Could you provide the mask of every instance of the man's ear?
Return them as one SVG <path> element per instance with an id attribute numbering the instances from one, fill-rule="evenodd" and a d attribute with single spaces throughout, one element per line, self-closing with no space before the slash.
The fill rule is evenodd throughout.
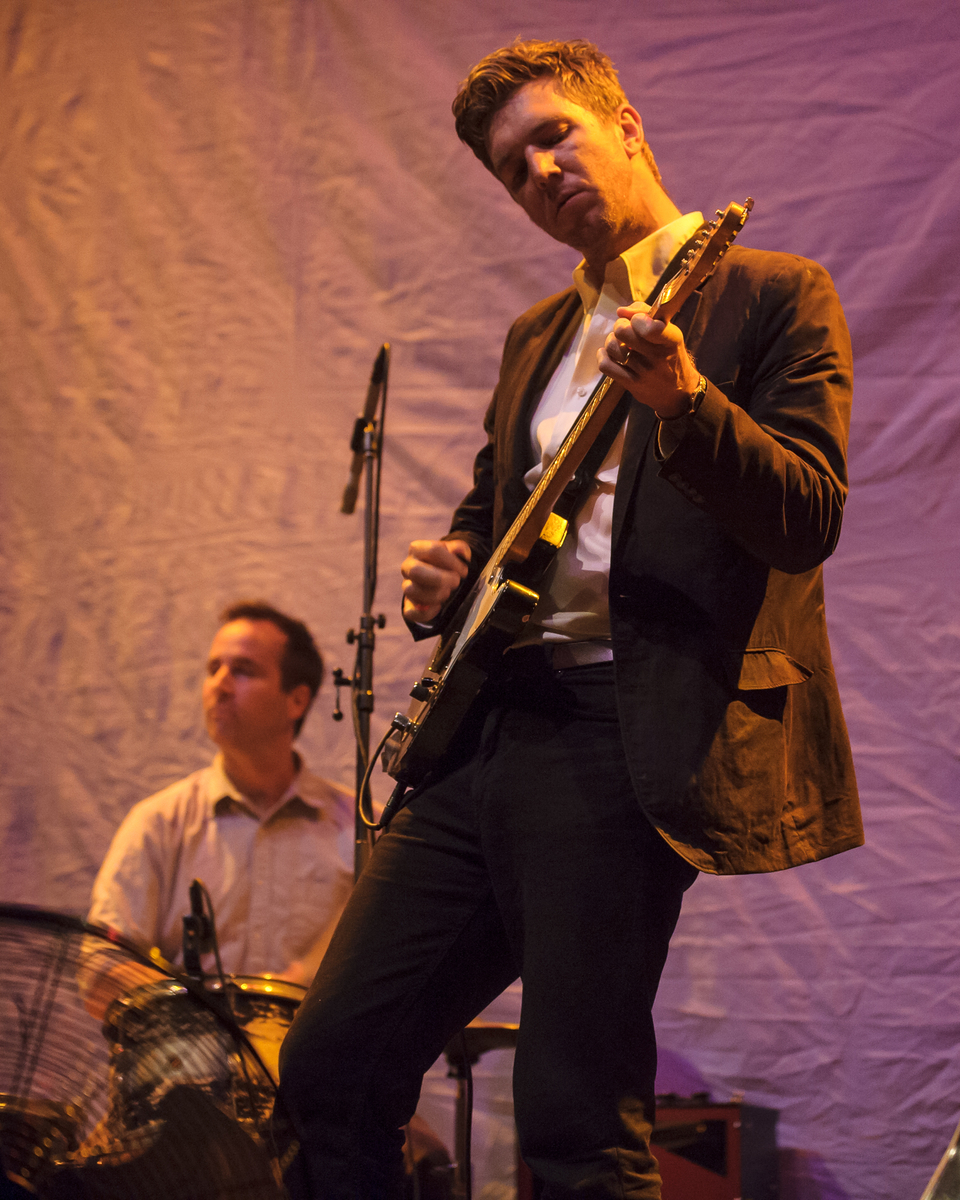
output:
<path id="1" fill-rule="evenodd" d="M 626 151 L 631 158 L 640 152 L 644 144 L 644 134 L 641 115 L 633 106 L 626 104 L 619 108 L 615 119 L 622 134 Z"/>
<path id="2" fill-rule="evenodd" d="M 287 697 L 288 711 L 291 721 L 295 722 L 306 713 L 312 700 L 310 689 L 307 684 L 303 683 L 294 687 L 290 692 L 286 693 Z"/>

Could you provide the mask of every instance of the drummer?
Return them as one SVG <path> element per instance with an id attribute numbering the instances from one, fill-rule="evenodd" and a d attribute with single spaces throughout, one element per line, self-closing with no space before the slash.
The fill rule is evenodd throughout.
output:
<path id="1" fill-rule="evenodd" d="M 353 884 L 354 801 L 349 791 L 312 773 L 294 746 L 323 678 L 323 661 L 308 627 L 262 601 L 238 601 L 223 611 L 208 657 L 202 696 L 206 733 L 219 749 L 211 764 L 134 805 L 118 829 L 94 884 L 89 921 L 107 926 L 172 963 L 182 965 L 182 918 L 190 913 L 189 887 L 194 878 L 202 879 L 211 896 L 223 971 L 233 975 L 268 975 L 302 985 L 310 984 Z M 84 1003 L 101 1019 L 114 999 L 158 978 L 155 971 L 94 948 L 91 938 L 79 974 Z M 407 1135 L 408 1172 L 420 1180 L 447 1180 L 448 1153 L 429 1127 L 415 1116 Z M 209 975 L 216 969 L 210 952 L 200 962 Z M 262 1056 L 270 1049 L 253 1037 Z"/>
<path id="2" fill-rule="evenodd" d="M 312 773 L 293 746 L 322 681 L 323 662 L 307 626 L 263 601 L 241 601 L 227 607 L 211 646 L 203 688 L 203 709 L 207 734 L 219 749 L 212 763 L 135 805 L 119 827 L 94 884 L 89 918 L 175 963 L 182 962 L 182 918 L 190 912 L 189 887 L 194 877 L 202 880 L 211 894 L 223 969 L 229 974 L 270 975 L 306 985 L 312 979 L 350 890 L 353 831 L 352 798 L 348 791 Z M 138 967 L 111 968 L 109 992 L 136 985 Z M 212 953 L 201 960 L 207 973 L 215 969 Z"/>

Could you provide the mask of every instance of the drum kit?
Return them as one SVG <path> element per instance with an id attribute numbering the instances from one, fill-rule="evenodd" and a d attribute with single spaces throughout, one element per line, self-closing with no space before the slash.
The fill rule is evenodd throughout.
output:
<path id="1" fill-rule="evenodd" d="M 306 990 L 268 976 L 230 976 L 197 980 L 145 955 L 107 930 L 55 912 L 4 904 L 0 908 L 0 966 L 6 983 L 0 1002 L 0 1199 L 38 1195 L 44 1200 L 227 1200 L 278 1200 L 283 1195 L 278 1157 L 271 1138 L 270 1123 L 276 1092 L 280 1045 Z M 134 964 L 141 983 L 114 996 L 106 1007 L 97 998 L 98 981 Z"/>

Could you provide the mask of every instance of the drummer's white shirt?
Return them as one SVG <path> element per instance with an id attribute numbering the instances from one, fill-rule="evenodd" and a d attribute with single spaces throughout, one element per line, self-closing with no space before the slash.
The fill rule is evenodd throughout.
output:
<path id="1" fill-rule="evenodd" d="M 350 792 L 311 773 L 304 764 L 272 814 L 263 821 L 228 778 L 218 753 L 212 764 L 133 806 L 118 829 L 94 885 L 89 920 L 112 927 L 147 950 L 155 946 L 168 961 L 182 963 L 182 918 L 190 912 L 189 887 L 194 877 L 202 880 L 212 896 L 223 968 L 228 974 L 280 974 L 292 962 L 306 958 L 317 944 L 326 944 L 352 886 L 353 802 Z M 202 959 L 205 971 L 215 971 L 212 953 Z"/>

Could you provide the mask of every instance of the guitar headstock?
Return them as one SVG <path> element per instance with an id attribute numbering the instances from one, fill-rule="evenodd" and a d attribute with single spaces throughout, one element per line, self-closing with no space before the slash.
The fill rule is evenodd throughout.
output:
<path id="1" fill-rule="evenodd" d="M 679 271 L 664 286 L 648 315 L 664 321 L 670 321 L 692 292 L 705 283 L 726 251 L 746 222 L 755 201 L 749 196 L 742 205 L 732 202 L 723 210 L 717 210 L 716 218 L 702 230 L 698 240 L 685 257 Z"/>

